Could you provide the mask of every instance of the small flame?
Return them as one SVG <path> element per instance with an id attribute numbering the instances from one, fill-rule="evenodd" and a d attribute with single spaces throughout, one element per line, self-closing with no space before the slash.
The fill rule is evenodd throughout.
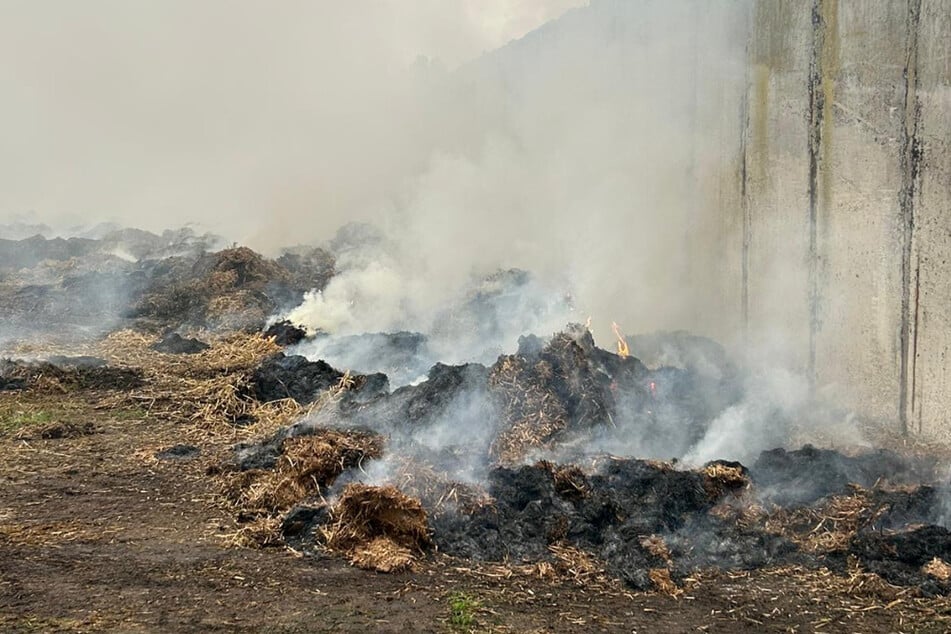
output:
<path id="1" fill-rule="evenodd" d="M 592 317 L 588 315 L 585 325 L 586 330 L 590 332 L 591 330 L 592 321 Z"/>
<path id="2" fill-rule="evenodd" d="M 627 358 L 630 354 L 628 345 L 622 333 L 619 325 L 616 322 L 612 323 L 612 328 L 617 338 L 617 354 L 623 358 Z"/>

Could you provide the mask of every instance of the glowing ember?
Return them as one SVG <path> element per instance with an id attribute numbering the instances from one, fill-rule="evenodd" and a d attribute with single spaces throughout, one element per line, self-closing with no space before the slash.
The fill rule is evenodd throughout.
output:
<path id="1" fill-rule="evenodd" d="M 618 340 L 617 345 L 618 355 L 624 358 L 628 357 L 630 353 L 628 345 L 622 333 L 619 325 L 616 322 L 612 323 L 612 328 Z"/>

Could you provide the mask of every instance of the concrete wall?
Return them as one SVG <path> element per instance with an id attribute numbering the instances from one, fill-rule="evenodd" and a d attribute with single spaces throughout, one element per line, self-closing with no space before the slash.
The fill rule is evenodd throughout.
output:
<path id="1" fill-rule="evenodd" d="M 728 229 L 723 244 L 738 254 L 739 262 L 726 278 L 737 281 L 738 291 L 725 295 L 737 300 L 750 347 L 771 349 L 808 373 L 819 390 L 832 390 L 837 399 L 863 413 L 930 437 L 951 437 L 951 371 L 948 366 L 951 337 L 951 0 L 761 0 L 752 6 L 749 64 L 740 143 L 735 205 L 727 194 L 719 210 Z"/>

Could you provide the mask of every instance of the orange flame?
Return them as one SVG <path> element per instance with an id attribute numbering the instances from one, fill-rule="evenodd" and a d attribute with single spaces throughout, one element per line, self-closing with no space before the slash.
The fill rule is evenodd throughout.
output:
<path id="1" fill-rule="evenodd" d="M 612 326 L 613 331 L 617 338 L 617 354 L 623 358 L 626 358 L 631 354 L 627 343 L 622 333 L 619 325 L 613 321 Z"/>

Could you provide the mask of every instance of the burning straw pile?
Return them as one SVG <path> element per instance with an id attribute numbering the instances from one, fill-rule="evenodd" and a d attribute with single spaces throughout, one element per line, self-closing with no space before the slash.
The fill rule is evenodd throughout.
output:
<path id="1" fill-rule="evenodd" d="M 491 453 L 503 464 L 514 464 L 521 460 L 530 450 L 542 448 L 568 426 L 568 413 L 552 390 L 546 387 L 546 378 L 550 378 L 553 370 L 550 364 L 544 361 L 532 364 L 523 358 L 512 356 L 501 359 L 489 376 L 489 384 L 501 398 L 503 405 L 504 419 L 509 421 L 507 428 L 501 431 L 490 449 Z"/>
<path id="2" fill-rule="evenodd" d="M 636 359 L 599 355 L 590 332 L 579 325 L 572 325 L 565 331 L 557 334 L 543 347 L 540 341 L 531 338 L 523 339 L 518 354 L 502 356 L 489 371 L 488 386 L 495 400 L 501 404 L 500 419 L 504 422 L 490 448 L 490 454 L 501 464 L 517 464 L 533 451 L 551 447 L 568 432 L 588 429 L 593 426 L 612 423 L 611 411 L 614 406 L 610 375 L 616 374 L 628 377 L 639 372 L 642 367 Z M 602 365 L 609 361 L 614 367 L 608 369 Z"/>
<path id="3" fill-rule="evenodd" d="M 750 470 L 736 462 L 714 461 L 692 471 L 667 462 L 584 453 L 585 440 L 625 425 L 650 434 L 662 406 L 695 435 L 713 416 L 677 391 L 697 388 L 699 378 L 677 369 L 649 370 L 636 359 L 598 350 L 584 328 L 572 327 L 547 342 L 524 337 L 516 354 L 503 356 L 492 366 L 434 366 L 425 382 L 388 392 L 383 381 L 353 376 L 319 398 L 311 416 L 239 452 L 241 467 L 231 475 L 232 499 L 260 522 L 248 527 L 275 544 L 277 531 L 300 547 L 319 546 L 344 554 L 354 565 L 384 572 L 410 569 L 427 548 L 458 558 L 489 562 L 534 575 L 593 579 L 611 575 L 631 587 L 679 594 L 701 568 L 751 569 L 782 565 L 842 568 L 842 561 L 858 561 L 890 579 L 935 593 L 951 591 L 951 582 L 941 579 L 951 555 L 951 533 L 937 527 L 902 533 L 916 522 L 933 522 L 939 494 L 878 489 L 884 471 L 907 482 L 921 482 L 922 470 L 887 451 L 858 458 L 808 447 L 792 452 L 766 451 Z M 382 438 L 387 437 L 386 463 L 374 471 L 363 462 L 384 457 Z M 434 448 L 426 440 L 435 433 L 451 438 Z"/>

